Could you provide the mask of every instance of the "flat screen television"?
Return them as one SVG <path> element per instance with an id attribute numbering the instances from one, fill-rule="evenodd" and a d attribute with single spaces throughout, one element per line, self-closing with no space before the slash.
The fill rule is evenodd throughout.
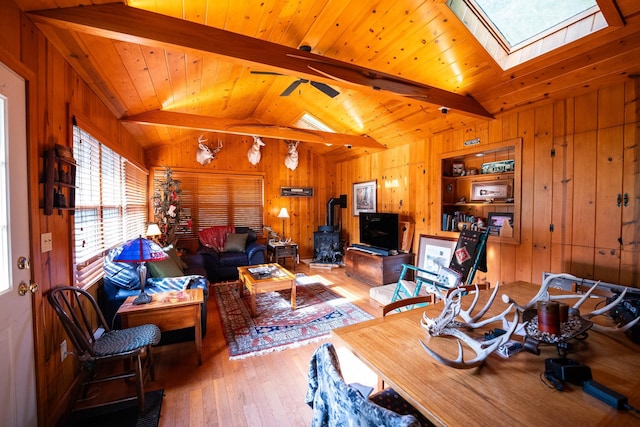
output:
<path id="1" fill-rule="evenodd" d="M 395 213 L 359 213 L 360 243 L 388 250 L 398 250 L 399 244 L 399 216 Z"/>

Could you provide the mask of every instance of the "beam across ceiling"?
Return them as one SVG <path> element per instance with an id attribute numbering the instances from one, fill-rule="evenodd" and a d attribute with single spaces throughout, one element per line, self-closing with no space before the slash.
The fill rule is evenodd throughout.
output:
<path id="1" fill-rule="evenodd" d="M 196 129 L 205 131 L 254 136 L 291 140 L 297 140 L 305 142 L 328 144 L 335 146 L 343 146 L 364 148 L 379 151 L 387 148 L 373 139 L 366 136 L 349 135 L 266 124 L 255 121 L 248 121 L 216 118 L 175 112 L 157 110 L 123 118 L 119 121 L 126 123 L 133 123 L 145 125 L 159 125 L 179 128 Z"/>
<path id="2" fill-rule="evenodd" d="M 329 84 L 340 82 L 343 86 L 355 89 L 385 92 L 391 96 L 400 97 L 417 102 L 446 107 L 474 117 L 493 118 L 474 98 L 436 88 L 428 85 L 311 53 L 196 23 L 134 8 L 116 3 L 34 11 L 27 13 L 35 23 L 122 41 L 162 48 L 205 52 L 220 56 L 224 59 L 250 66 L 268 67 L 277 72 L 292 74 L 304 78 L 322 81 Z"/>

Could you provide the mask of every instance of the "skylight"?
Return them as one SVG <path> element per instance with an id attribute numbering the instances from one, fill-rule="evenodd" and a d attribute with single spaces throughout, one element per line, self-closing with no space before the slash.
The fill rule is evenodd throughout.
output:
<path id="1" fill-rule="evenodd" d="M 305 112 L 301 118 L 296 122 L 295 126 L 302 129 L 314 130 L 335 133 L 335 131 L 325 124 L 318 119 L 308 113 Z"/>
<path id="2" fill-rule="evenodd" d="M 565 26 L 591 8 L 597 5 L 595 0 L 565 0 L 561 1 L 555 0 L 512 0 L 508 1 L 500 0 L 471 0 L 486 16 L 490 22 L 505 39 L 511 47 L 513 47 L 553 29 L 561 25 Z"/>
<path id="3" fill-rule="evenodd" d="M 595 0 L 508 0 L 447 0 L 447 5 L 503 69 L 507 69 L 554 50 L 606 27 L 607 23 Z"/>

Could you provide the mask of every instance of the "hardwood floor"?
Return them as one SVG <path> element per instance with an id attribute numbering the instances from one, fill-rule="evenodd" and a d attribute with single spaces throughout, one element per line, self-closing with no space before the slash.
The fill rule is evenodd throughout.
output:
<path id="1" fill-rule="evenodd" d="M 156 370 L 155 381 L 147 384 L 146 390 L 164 388 L 165 393 L 159 427 L 180 426 L 310 426 L 311 410 L 304 402 L 307 385 L 308 364 L 315 349 L 321 341 L 296 348 L 243 359 L 230 361 L 221 329 L 216 302 L 209 297 L 207 334 L 203 341 L 203 364 L 198 366 L 193 343 L 189 342 L 160 347 L 154 352 Z M 359 307 L 375 316 L 379 316 L 379 306 L 369 300 L 369 286 L 346 276 L 344 268 L 332 269 L 311 269 L 305 264 L 301 263 L 296 266 L 296 273 L 302 272 L 308 275 L 318 274 L 331 283 L 330 288 L 336 292 L 351 299 Z M 344 376 L 348 383 L 356 381 L 373 387 L 377 387 L 377 376 L 345 349 L 337 348 Z"/>

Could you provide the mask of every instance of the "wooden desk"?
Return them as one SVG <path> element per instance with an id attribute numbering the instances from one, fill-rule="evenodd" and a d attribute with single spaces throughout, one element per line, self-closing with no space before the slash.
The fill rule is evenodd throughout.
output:
<path id="1" fill-rule="evenodd" d="M 195 327 L 195 343 L 199 365 L 202 365 L 202 341 L 201 306 L 204 302 L 202 289 L 190 289 L 181 291 L 152 294 L 152 302 L 148 304 L 134 305 L 133 301 L 136 297 L 128 297 L 116 312 L 121 316 L 121 323 L 123 328 L 147 324 L 156 324 L 162 332 L 191 327 Z"/>
<path id="2" fill-rule="evenodd" d="M 441 303 L 424 308 L 403 312 L 337 329 L 332 332 L 337 345 L 343 344 L 436 425 L 461 426 L 481 425 L 504 426 L 526 425 L 555 426 L 559 424 L 594 426 L 640 425 L 640 417 L 624 410 L 618 411 L 583 392 L 580 386 L 569 384 L 563 392 L 551 389 L 541 381 L 540 375 L 544 370 L 545 359 L 558 357 L 555 347 L 543 345 L 539 356 L 524 351 L 507 360 L 492 354 L 481 367 L 465 370 L 450 368 L 438 363 L 425 352 L 419 343 L 420 338 L 433 349 L 452 359 L 458 354 L 454 338 L 429 338 L 419 323 L 425 310 L 432 316 L 440 312 Z M 640 348 L 624 335 L 606 335 L 590 330 L 585 342 L 573 342 L 568 356 L 590 367 L 595 380 L 627 396 L 632 407 L 640 407 Z M 499 294 L 506 293 L 523 305 L 538 291 L 539 286 L 521 282 L 502 286 Z M 491 311 L 496 314 L 506 307 L 497 297 Z M 490 291 L 483 291 L 478 306 L 488 297 Z M 467 347 L 466 359 L 474 356 Z M 489 328 L 501 326 L 493 324 Z"/>

